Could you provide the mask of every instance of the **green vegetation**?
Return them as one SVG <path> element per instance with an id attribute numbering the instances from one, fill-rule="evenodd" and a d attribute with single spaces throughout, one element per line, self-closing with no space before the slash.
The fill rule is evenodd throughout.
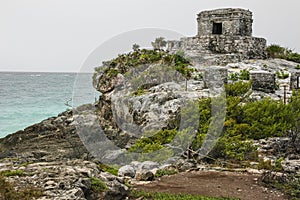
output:
<path id="1" fill-rule="evenodd" d="M 246 94 L 251 88 L 251 82 L 243 82 L 241 81 L 233 84 L 229 84 L 225 85 L 225 89 L 226 93 L 229 97 L 232 96 L 242 96 Z"/>
<path id="2" fill-rule="evenodd" d="M 147 94 L 148 90 L 143 88 L 144 87 L 138 87 L 138 89 L 130 94 L 133 96 L 140 96 L 146 94 Z"/>
<path id="3" fill-rule="evenodd" d="M 166 47 L 167 43 L 165 40 L 165 38 L 161 37 L 157 37 L 159 38 L 156 38 L 154 42 L 151 42 L 151 44 L 154 50 L 160 50 L 164 47 Z"/>
<path id="4" fill-rule="evenodd" d="M 103 164 L 99 164 L 98 166 L 100 167 L 102 171 L 107 172 L 116 176 L 118 176 L 118 169 L 120 169 L 116 166 L 111 166 Z"/>
<path id="5" fill-rule="evenodd" d="M 298 70 L 300 69 L 300 65 L 298 65 L 294 68 Z"/>
<path id="6" fill-rule="evenodd" d="M 6 180 L 4 176 L 2 175 L 0 175 L 0 195 L 1 199 L 8 200 L 28 200 L 41 197 L 42 195 L 43 197 L 43 193 L 40 189 L 32 187 L 28 187 L 23 189 L 19 189 L 18 191 L 14 189 L 14 185 Z"/>
<path id="7" fill-rule="evenodd" d="M 229 80 L 236 81 L 238 81 L 239 77 L 239 74 L 237 73 L 230 73 L 229 76 Z"/>
<path id="8" fill-rule="evenodd" d="M 172 130 L 160 130 L 156 133 L 154 134 L 150 132 L 145 134 L 145 136 L 150 136 L 148 137 L 144 137 L 136 141 L 135 144 L 130 147 L 129 151 L 132 152 L 145 153 L 149 153 L 163 148 L 163 145 L 171 142 L 177 133 L 178 132 L 174 129 Z"/>
<path id="9" fill-rule="evenodd" d="M 276 44 L 272 44 L 266 48 L 267 56 L 271 58 L 277 58 L 284 59 L 286 60 L 295 62 L 300 63 L 300 54 L 294 52 L 290 49 L 282 47 Z"/>
<path id="10" fill-rule="evenodd" d="M 136 85 L 136 82 L 140 84 L 136 86 L 139 87 L 148 81 L 146 80 L 161 79 L 166 79 L 166 77 L 162 76 L 161 72 L 164 72 L 164 76 L 165 75 L 172 79 L 177 78 L 169 71 L 172 70 L 179 72 L 186 80 L 190 78 L 194 69 L 188 66 L 191 65 L 190 61 L 185 58 L 183 54 L 179 52 L 175 54 L 169 54 L 162 50 L 158 50 L 136 49 L 135 51 L 120 55 L 116 58 L 108 62 L 105 62 L 103 67 L 95 68 L 95 71 L 100 72 L 106 75 L 100 80 L 102 85 L 106 85 L 110 84 L 110 80 L 120 74 L 127 76 L 130 76 L 133 72 L 132 77 L 137 77 L 134 70 L 141 71 L 145 71 L 144 66 L 151 64 L 159 64 L 150 74 L 150 72 L 143 77 L 143 73 L 139 75 L 141 75 L 140 80 L 138 80 L 132 85 Z M 95 80 L 96 73 L 93 78 Z M 145 80 L 145 77 L 149 78 Z"/>
<path id="11" fill-rule="evenodd" d="M 161 177 L 167 175 L 171 175 L 179 173 L 177 172 L 179 171 L 172 169 L 174 170 L 170 169 L 171 170 L 164 169 L 160 169 L 156 171 L 155 176 L 156 177 Z"/>
<path id="12" fill-rule="evenodd" d="M 276 72 L 277 78 L 281 79 L 285 79 L 289 77 L 289 74 L 284 73 L 284 71 L 279 72 L 278 69 Z"/>
<path id="13" fill-rule="evenodd" d="M 23 176 L 24 175 L 24 171 L 22 170 L 9 170 L 1 172 L 2 175 L 7 177 L 14 176 Z"/>
<path id="14" fill-rule="evenodd" d="M 91 179 L 91 187 L 92 191 L 97 192 L 102 192 L 107 190 L 108 189 L 106 184 L 101 180 L 97 178 L 93 177 Z"/>
<path id="15" fill-rule="evenodd" d="M 34 163 L 32 162 L 26 162 L 21 165 L 22 166 L 27 167 L 28 165 Z"/>
<path id="16" fill-rule="evenodd" d="M 248 161 L 258 161 L 256 148 L 252 145 L 252 140 L 263 139 L 263 138 L 288 136 L 291 130 L 295 129 L 298 124 L 298 119 L 300 119 L 300 92 L 294 92 L 289 104 L 285 105 L 282 101 L 276 101 L 269 98 L 264 98 L 259 101 L 251 101 L 248 97 L 251 93 L 251 83 L 240 81 L 225 86 L 227 96 L 226 99 L 227 104 L 226 111 L 226 117 L 223 128 L 223 133 L 208 156 L 213 159 L 224 159 L 235 162 Z M 182 134 L 191 127 L 193 121 L 198 120 L 199 124 L 196 134 L 192 140 L 191 149 L 196 151 L 202 146 L 209 128 L 213 128 L 211 112 L 211 98 L 198 99 L 196 106 L 189 108 L 195 111 L 193 113 L 188 110 L 182 112 L 182 115 L 189 114 L 189 117 L 185 120 L 186 127 L 182 127 L 181 132 L 176 129 L 168 130 L 161 130 L 155 133 L 150 133 L 143 138 L 137 140 L 135 144 L 131 146 L 130 151 L 135 152 L 150 153 L 164 148 L 168 144 L 176 138 L 184 137 L 190 134 Z M 263 169 L 269 163 L 261 163 Z M 275 168 L 280 169 L 279 160 Z M 188 145 L 182 145 L 187 147 Z"/>
<path id="17" fill-rule="evenodd" d="M 229 76 L 229 80 L 233 81 L 234 82 L 240 80 L 249 80 L 250 78 L 250 72 L 248 70 L 244 69 L 239 72 L 241 73 L 234 72 L 230 73 Z"/>
<path id="18" fill-rule="evenodd" d="M 240 71 L 239 78 L 241 80 L 249 80 L 250 78 L 250 72 L 247 70 L 244 69 Z"/>
<path id="19" fill-rule="evenodd" d="M 280 177 L 275 175 L 277 174 L 272 173 L 272 171 L 268 171 L 264 173 L 262 177 L 262 182 L 267 185 L 266 186 L 275 188 L 279 190 L 284 192 L 285 194 L 289 195 L 289 199 L 294 200 L 298 200 L 300 197 L 300 176 L 296 174 L 289 174 L 285 177 Z"/>
<path id="20" fill-rule="evenodd" d="M 150 193 L 142 191 L 138 191 L 134 190 L 131 193 L 131 197 L 134 198 L 144 197 L 145 199 L 160 200 L 238 200 L 237 198 L 221 197 L 207 197 L 198 195 L 184 194 L 176 194 L 160 193 L 156 192 Z"/>
<path id="21" fill-rule="evenodd" d="M 133 44 L 132 48 L 133 50 L 134 51 L 138 51 L 140 47 L 138 44 Z"/>

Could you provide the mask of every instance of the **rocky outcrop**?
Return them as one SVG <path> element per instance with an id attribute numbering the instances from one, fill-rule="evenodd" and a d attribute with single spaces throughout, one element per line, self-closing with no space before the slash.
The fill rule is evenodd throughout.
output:
<path id="1" fill-rule="evenodd" d="M 26 188 L 37 188 L 42 191 L 43 196 L 37 199 L 44 200 L 51 200 L 55 199 L 59 200 L 64 199 L 76 199 L 80 200 L 107 199 L 107 200 L 124 199 L 129 195 L 129 188 L 124 185 L 124 180 L 105 172 L 101 172 L 101 169 L 94 163 L 89 161 L 79 160 L 44 162 L 26 163 L 22 165 L 18 165 L 8 159 L 1 162 L 1 166 L 0 173 L 17 171 L 23 172 L 15 176 L 9 176 L 8 180 L 13 186 L 19 190 Z"/>
<path id="2" fill-rule="evenodd" d="M 7 136 L 7 137 L 0 139 L 0 146 L 1 150 L 0 155 L 0 173 L 13 173 L 13 175 L 8 175 L 6 179 L 18 190 L 22 190 L 28 188 L 37 188 L 44 194 L 38 199 L 58 199 L 76 199 L 81 200 L 106 199 L 110 200 L 119 199 L 125 199 L 129 194 L 129 188 L 124 185 L 123 179 L 102 171 L 100 167 L 97 165 L 98 161 L 88 152 L 77 132 L 79 117 L 87 117 L 87 113 L 94 109 L 96 105 L 83 105 L 76 109 L 64 112 L 56 117 L 52 117 L 29 127 L 24 130 Z M 17 170 L 18 174 L 14 174 Z"/>
<path id="3" fill-rule="evenodd" d="M 9 135 L 4 138 L 0 139 L 0 158 L 18 158 L 18 163 L 33 162 L 46 162 L 59 161 L 71 159 L 90 159 L 91 156 L 82 143 L 76 132 L 76 127 L 72 124 L 74 120 L 73 116 L 73 112 L 70 110 L 60 114 L 56 117 L 52 117 L 41 122 L 28 127 L 21 131 Z"/>

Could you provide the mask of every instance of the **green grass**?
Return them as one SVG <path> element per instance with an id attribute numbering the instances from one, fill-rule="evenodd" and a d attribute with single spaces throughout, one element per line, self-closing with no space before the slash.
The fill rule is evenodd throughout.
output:
<path id="1" fill-rule="evenodd" d="M 155 176 L 156 177 L 161 177 L 167 175 L 171 175 L 179 173 L 175 170 L 160 169 L 156 171 Z"/>
<path id="2" fill-rule="evenodd" d="M 103 164 L 99 164 L 98 166 L 100 167 L 102 171 L 107 172 L 116 176 L 118 176 L 118 169 L 120 169 L 116 166 L 111 166 Z"/>
<path id="3" fill-rule="evenodd" d="M 133 190 L 131 194 L 131 197 L 134 198 L 144 197 L 144 199 L 159 200 L 238 200 L 238 198 L 220 197 L 209 197 L 196 195 L 186 194 L 176 194 L 160 193 L 156 192 L 150 193 L 142 191 L 139 191 Z"/>
<path id="4" fill-rule="evenodd" d="M 91 179 L 91 187 L 92 191 L 97 192 L 102 192 L 107 190 L 108 188 L 106 184 L 101 180 L 97 178 L 93 177 Z"/>
<path id="5" fill-rule="evenodd" d="M 6 200 L 26 200 L 35 199 L 39 197 L 43 196 L 43 194 L 42 190 L 39 189 L 31 186 L 24 188 L 18 190 L 18 191 L 14 189 L 15 186 L 11 183 L 7 181 L 3 175 L 0 175 L 0 195 L 1 199 Z"/>
<path id="6" fill-rule="evenodd" d="M 9 170 L 1 172 L 2 175 L 7 177 L 16 176 L 23 176 L 24 175 L 24 171 L 22 170 Z"/>

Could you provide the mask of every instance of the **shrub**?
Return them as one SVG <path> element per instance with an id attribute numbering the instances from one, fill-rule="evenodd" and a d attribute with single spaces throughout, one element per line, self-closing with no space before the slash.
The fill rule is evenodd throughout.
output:
<path id="1" fill-rule="evenodd" d="M 276 44 L 273 44 L 271 45 L 266 48 L 267 56 L 273 58 L 282 58 L 284 57 L 285 49 L 285 48 L 280 46 Z"/>
<path id="2" fill-rule="evenodd" d="M 236 81 L 239 79 L 239 74 L 237 73 L 230 73 L 229 76 L 229 80 Z"/>
<path id="3" fill-rule="evenodd" d="M 118 176 L 118 167 L 116 166 L 111 166 L 103 164 L 99 164 L 98 166 L 100 167 L 102 171 L 110 173 L 116 176 Z"/>
<path id="4" fill-rule="evenodd" d="M 101 180 L 97 178 L 93 177 L 91 179 L 91 187 L 92 191 L 97 192 L 102 192 L 107 190 L 108 189 L 106 183 Z"/>
<path id="5" fill-rule="evenodd" d="M 284 59 L 295 62 L 300 63 L 300 54 L 296 53 L 291 50 L 287 48 L 285 48 L 275 44 L 272 44 L 266 48 L 267 56 L 271 58 L 279 58 Z"/>
<path id="6" fill-rule="evenodd" d="M 134 152 L 145 153 L 149 153 L 160 149 L 163 148 L 163 144 L 166 144 L 171 142 L 177 133 L 178 132 L 174 129 L 170 130 L 161 130 L 159 131 L 154 134 L 151 132 L 145 134 L 145 136 L 150 135 L 150 137 L 144 137 L 136 141 L 135 144 L 130 147 L 129 151 Z"/>
<path id="7" fill-rule="evenodd" d="M 250 78 L 250 72 L 249 71 L 244 69 L 245 70 L 241 70 L 239 76 L 240 79 L 243 80 L 249 80 Z"/>
<path id="8" fill-rule="evenodd" d="M 284 73 L 284 71 L 279 72 L 277 69 L 276 74 L 279 79 L 285 79 L 289 77 L 289 74 Z"/>
<path id="9" fill-rule="evenodd" d="M 225 87 L 226 94 L 230 96 L 242 96 L 248 92 L 250 90 L 251 86 L 251 82 L 244 82 L 240 81 L 235 83 L 230 84 L 226 84 Z"/>

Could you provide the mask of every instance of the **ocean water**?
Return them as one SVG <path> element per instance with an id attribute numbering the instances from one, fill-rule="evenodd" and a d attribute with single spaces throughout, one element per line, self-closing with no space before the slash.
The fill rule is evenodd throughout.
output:
<path id="1" fill-rule="evenodd" d="M 41 121 L 49 117 L 56 116 L 60 113 L 67 110 L 71 106 L 75 107 L 82 104 L 89 103 L 93 103 L 100 95 L 92 86 L 92 73 L 83 73 L 79 74 L 75 73 L 34 73 L 30 72 L 26 73 L 20 72 L 0 72 L 0 138 L 17 131 L 22 130 L 28 126 Z"/>

